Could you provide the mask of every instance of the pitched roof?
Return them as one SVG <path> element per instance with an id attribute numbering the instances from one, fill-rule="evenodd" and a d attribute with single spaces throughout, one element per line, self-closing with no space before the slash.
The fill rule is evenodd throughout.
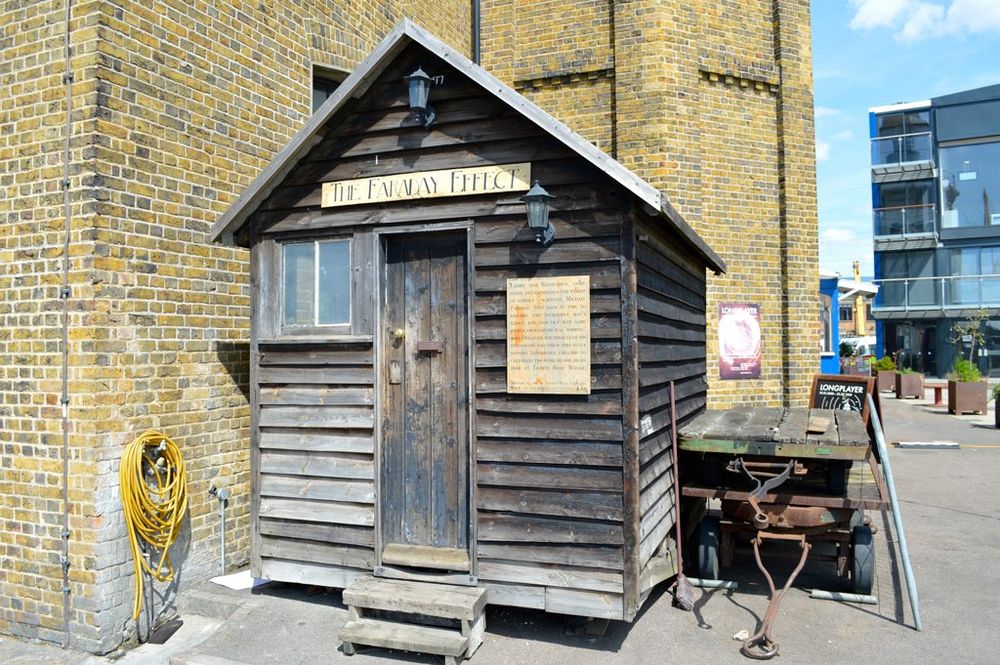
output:
<path id="1" fill-rule="evenodd" d="M 301 160 L 320 140 L 319 130 L 351 98 L 360 97 L 403 49 L 414 42 L 446 61 L 482 88 L 560 141 L 567 147 L 599 169 L 631 193 L 690 243 L 715 273 L 726 271 L 725 263 L 687 223 L 661 192 L 550 115 L 458 52 L 405 17 L 365 60 L 355 69 L 249 186 L 214 224 L 210 232 L 212 242 L 231 236 L 240 229 L 250 216 Z"/>

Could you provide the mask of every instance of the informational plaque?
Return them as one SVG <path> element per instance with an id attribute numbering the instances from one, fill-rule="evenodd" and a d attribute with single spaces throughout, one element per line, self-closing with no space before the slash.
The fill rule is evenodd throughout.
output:
<path id="1" fill-rule="evenodd" d="M 416 172 L 338 181 L 323 183 L 321 206 L 325 208 L 396 201 L 456 196 L 526 191 L 530 188 L 531 163 L 510 164 Z"/>
<path id="2" fill-rule="evenodd" d="M 585 276 L 507 279 L 507 393 L 534 394 L 589 394 L 591 390 L 590 359 L 590 278 Z"/>

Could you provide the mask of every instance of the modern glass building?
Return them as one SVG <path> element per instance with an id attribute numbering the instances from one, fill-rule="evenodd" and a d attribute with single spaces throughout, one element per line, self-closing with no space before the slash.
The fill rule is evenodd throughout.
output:
<path id="1" fill-rule="evenodd" d="M 875 281 L 880 287 L 873 306 L 879 353 L 896 354 L 901 365 L 941 377 L 951 370 L 959 352 L 969 355 L 970 339 L 956 338 L 951 326 L 984 310 L 989 318 L 984 327 L 986 343 L 974 356 L 984 374 L 1000 377 L 1000 84 L 921 101 L 870 108 Z"/>

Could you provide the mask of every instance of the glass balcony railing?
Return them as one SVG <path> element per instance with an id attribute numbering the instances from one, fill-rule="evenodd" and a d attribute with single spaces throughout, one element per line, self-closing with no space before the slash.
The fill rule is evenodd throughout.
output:
<path id="1" fill-rule="evenodd" d="M 875 297 L 873 309 L 886 311 L 911 310 L 1000 308 L 1000 274 L 985 274 L 942 277 L 900 278 L 873 280 L 880 288 Z"/>
<path id="2" fill-rule="evenodd" d="M 872 166 L 885 165 L 897 165 L 909 162 L 932 161 L 932 148 L 931 133 L 925 133 L 909 134 L 872 140 Z"/>
<path id="3" fill-rule="evenodd" d="M 874 231 L 874 236 L 905 236 L 917 234 L 926 234 L 935 232 L 935 216 L 936 206 L 932 204 L 881 208 L 873 209 Z"/>

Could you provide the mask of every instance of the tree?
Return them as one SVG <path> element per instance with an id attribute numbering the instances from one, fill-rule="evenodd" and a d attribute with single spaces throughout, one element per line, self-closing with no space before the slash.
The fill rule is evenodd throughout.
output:
<path id="1" fill-rule="evenodd" d="M 950 330 L 952 335 L 948 341 L 956 345 L 957 356 L 962 357 L 962 347 L 965 342 L 971 342 L 967 360 L 974 364 L 977 345 L 982 346 L 986 344 L 986 337 L 983 329 L 989 318 L 987 310 L 980 309 L 964 321 L 954 323 Z"/>

